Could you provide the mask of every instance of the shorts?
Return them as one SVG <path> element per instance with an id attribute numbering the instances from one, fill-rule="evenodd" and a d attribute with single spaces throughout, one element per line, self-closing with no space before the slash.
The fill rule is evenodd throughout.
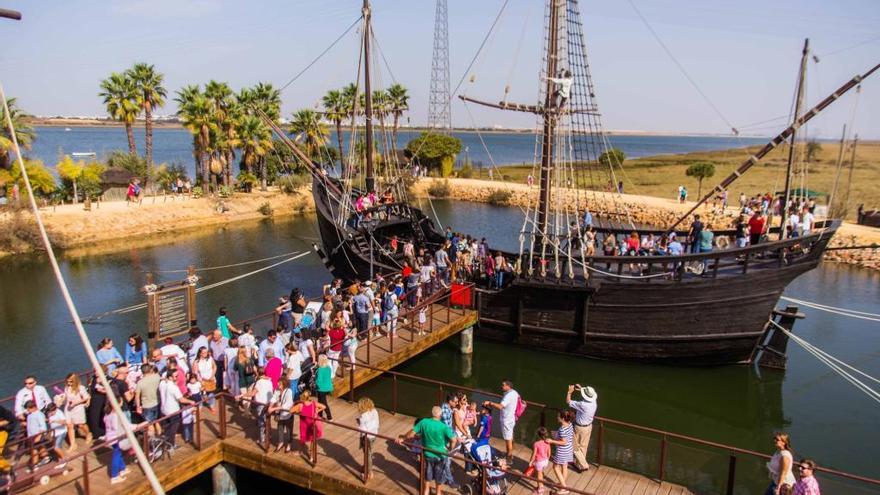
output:
<path id="1" fill-rule="evenodd" d="M 533 464 L 534 469 L 539 472 L 543 472 L 546 469 L 549 464 L 549 459 L 544 459 L 539 461 L 535 461 Z"/>
<path id="2" fill-rule="evenodd" d="M 440 484 L 451 485 L 453 482 L 451 474 L 450 465 L 447 458 L 434 458 L 425 456 L 426 468 L 426 481 L 435 481 L 438 485 Z"/>
<path id="3" fill-rule="evenodd" d="M 55 434 L 54 441 L 54 445 L 55 449 L 62 449 L 64 442 L 66 438 L 66 432 L 56 432 Z"/>
<path id="4" fill-rule="evenodd" d="M 142 408 L 142 414 L 143 418 L 148 422 L 152 422 L 159 418 L 159 406 L 148 408 Z"/>
<path id="5" fill-rule="evenodd" d="M 502 438 L 507 441 L 508 440 L 513 440 L 515 422 L 511 421 L 513 422 L 508 422 L 502 423 Z"/>

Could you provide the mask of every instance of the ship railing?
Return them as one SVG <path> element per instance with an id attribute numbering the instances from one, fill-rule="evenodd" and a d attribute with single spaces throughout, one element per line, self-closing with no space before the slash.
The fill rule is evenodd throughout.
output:
<path id="1" fill-rule="evenodd" d="M 394 219 L 405 220 L 411 220 L 413 215 L 412 208 L 408 203 L 400 202 L 395 202 L 376 205 L 358 212 L 353 212 L 349 217 L 349 224 L 355 224 L 359 219 L 361 224 L 367 222 L 388 221 L 393 221 Z M 366 220 L 367 216 L 372 217 L 372 220 Z"/>

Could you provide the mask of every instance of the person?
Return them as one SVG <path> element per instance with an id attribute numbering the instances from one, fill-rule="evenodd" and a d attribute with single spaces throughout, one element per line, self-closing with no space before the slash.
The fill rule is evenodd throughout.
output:
<path id="1" fill-rule="evenodd" d="M 60 462 L 63 458 L 63 447 L 64 441 L 69 432 L 67 419 L 58 404 L 63 405 L 64 396 L 58 395 L 55 402 L 49 404 L 45 411 L 49 429 L 53 432 L 54 438 L 54 442 L 53 451 Z"/>
<path id="2" fill-rule="evenodd" d="M 352 298 L 351 303 L 355 316 L 355 320 L 359 336 L 361 335 L 369 329 L 370 312 L 374 310 L 372 299 L 366 295 L 367 287 L 360 287 L 357 294 Z"/>
<path id="3" fill-rule="evenodd" d="M 571 72 L 567 69 L 563 69 L 559 73 L 557 77 L 546 77 L 546 79 L 556 84 L 557 86 L 554 92 L 553 97 L 557 109 L 562 109 L 566 104 L 569 98 L 573 80 Z"/>
<path id="4" fill-rule="evenodd" d="M 119 352 L 113 345 L 113 341 L 109 338 L 102 339 L 97 348 L 96 356 L 99 363 L 103 365 L 107 366 L 107 372 L 111 374 L 114 372 L 115 368 L 125 362 L 122 356 Z"/>
<path id="5" fill-rule="evenodd" d="M 136 178 L 130 179 L 126 194 L 126 198 L 129 203 L 138 201 L 138 197 L 140 193 L 140 188 L 137 182 L 138 182 Z"/>
<path id="6" fill-rule="evenodd" d="M 530 172 L 527 177 L 527 186 L 530 188 L 532 188 L 534 184 L 534 177 Z"/>
<path id="7" fill-rule="evenodd" d="M 125 465 L 123 454 L 120 445 L 120 441 L 124 434 L 123 426 L 119 417 L 112 409 L 111 405 L 109 403 L 105 405 L 103 421 L 106 434 L 105 439 L 112 444 L 112 452 L 111 461 L 109 466 L 110 476 L 110 484 L 117 484 L 126 481 L 125 475 L 130 472 Z"/>
<path id="8" fill-rule="evenodd" d="M 290 381 L 286 376 L 282 376 L 278 387 L 273 394 L 268 410 L 268 415 L 277 414 L 277 440 L 275 452 L 279 452 L 283 447 L 286 454 L 290 452 L 293 444 L 293 429 L 294 417 L 291 412 L 294 404 L 294 394 L 290 385 Z"/>
<path id="9" fill-rule="evenodd" d="M 293 406 L 292 413 L 300 415 L 300 441 L 304 450 L 308 453 L 308 446 L 312 440 L 322 439 L 323 435 L 323 423 L 318 420 L 318 416 L 324 411 L 325 406 L 317 402 L 309 389 L 304 389 L 300 396 L 300 401 Z"/>
<path id="10" fill-rule="evenodd" d="M 458 396 L 453 393 L 448 393 L 445 402 L 441 406 L 441 413 L 440 420 L 452 429 L 454 426 L 453 419 L 454 411 L 458 406 Z"/>
<path id="11" fill-rule="evenodd" d="M 251 351 L 256 348 L 256 339 L 253 328 L 249 323 L 245 323 L 242 328 L 242 333 L 238 337 L 238 341 L 239 347 L 246 349 L 250 355 Z"/>
<path id="12" fill-rule="evenodd" d="M 453 428 L 454 432 L 462 442 L 471 438 L 471 433 L 466 422 L 466 418 L 469 404 L 467 397 L 463 392 L 458 395 L 458 402 L 457 406 L 453 411 Z"/>
<path id="13" fill-rule="evenodd" d="M 491 409 L 485 404 L 481 406 L 478 422 L 478 430 L 475 438 L 478 440 L 488 439 L 491 437 L 492 423 Z"/>
<path id="14" fill-rule="evenodd" d="M 536 495 L 540 495 L 544 493 L 543 481 L 544 475 L 544 470 L 548 467 L 551 451 L 551 445 L 548 440 L 549 436 L 548 430 L 544 427 L 539 427 L 536 432 L 536 440 L 533 444 L 533 451 L 529 461 L 529 467 L 524 474 L 528 476 L 533 476 L 537 478 L 537 487 L 534 492 Z"/>
<path id="15" fill-rule="evenodd" d="M 187 352 L 186 364 L 191 367 L 192 363 L 196 358 L 199 351 L 202 347 L 207 348 L 209 347 L 208 337 L 202 333 L 202 331 L 197 327 L 193 327 L 189 329 L 189 334 L 191 341 L 190 347 Z"/>
<path id="16" fill-rule="evenodd" d="M 170 416 L 163 426 L 163 433 L 167 442 L 174 446 L 176 438 L 181 423 L 181 418 L 179 414 L 181 408 L 181 404 L 193 404 L 194 402 L 184 396 L 177 383 L 177 369 L 169 369 L 166 373 L 165 379 L 161 381 L 158 388 L 160 403 L 160 408 L 162 416 Z"/>
<path id="17" fill-rule="evenodd" d="M 785 230 L 789 233 L 788 236 L 793 237 L 797 237 L 800 233 L 800 226 L 801 220 L 797 210 L 794 206 L 789 211 L 788 224 Z"/>
<path id="18" fill-rule="evenodd" d="M 87 422 L 89 430 L 95 437 L 100 437 L 104 435 L 103 414 L 104 407 L 106 403 L 106 390 L 99 382 L 96 375 L 93 375 L 88 386 L 88 392 L 91 398 L 86 408 Z M 106 372 L 106 366 L 101 368 Z"/>
<path id="19" fill-rule="evenodd" d="M 757 245 L 760 241 L 765 229 L 765 219 L 760 210 L 756 210 L 748 222 L 750 241 L 749 239 L 749 244 L 753 246 Z"/>
<path id="20" fill-rule="evenodd" d="M 14 438 L 19 428 L 20 423 L 14 412 L 0 404 L 0 474 L 11 473 L 12 466 L 10 464 L 5 455 L 5 446 L 10 437 Z M 0 479 L 0 483 L 2 483 L 3 479 Z"/>
<path id="21" fill-rule="evenodd" d="M 291 292 L 289 298 L 292 321 L 294 328 L 298 328 L 302 321 L 307 304 L 302 292 L 299 288 L 294 288 Z"/>
<path id="22" fill-rule="evenodd" d="M 506 259 L 500 251 L 497 251 L 494 260 L 495 283 L 493 287 L 500 289 L 503 287 L 504 279 L 504 274 L 508 267 Z"/>
<path id="23" fill-rule="evenodd" d="M 502 437 L 505 442 L 507 462 L 511 465 L 513 457 L 513 437 L 514 429 L 517 418 L 516 414 L 521 400 L 519 393 L 513 389 L 511 380 L 502 380 L 502 386 L 503 396 L 501 402 L 498 403 L 487 401 L 483 404 L 494 408 L 500 410 L 500 420 L 502 428 Z"/>
<path id="24" fill-rule="evenodd" d="M 159 386 L 161 378 L 155 367 L 149 364 L 142 365 L 143 378 L 135 385 L 135 401 L 136 411 L 146 422 L 153 422 L 159 418 Z M 153 426 L 157 435 L 161 432 L 159 425 L 157 424 Z"/>
<path id="25" fill-rule="evenodd" d="M 805 206 L 802 211 L 801 218 L 800 227 L 801 235 L 808 235 L 812 230 L 815 219 L 814 215 L 809 206 Z"/>
<path id="26" fill-rule="evenodd" d="M 270 330 L 267 334 L 267 338 L 260 343 L 258 355 L 258 363 L 261 367 L 265 367 L 267 363 L 267 358 L 266 353 L 267 349 L 272 348 L 273 350 L 273 356 L 279 356 L 283 355 L 283 347 L 284 345 L 278 337 L 276 330 Z"/>
<path id="27" fill-rule="evenodd" d="M 446 249 L 451 243 L 447 242 L 439 247 L 434 256 L 437 275 L 441 284 L 445 287 L 449 285 L 449 271 L 450 257 L 446 250 Z"/>
<path id="28" fill-rule="evenodd" d="M 41 443 L 43 436 L 48 430 L 48 424 L 45 414 L 39 409 L 33 400 L 27 400 L 24 405 L 26 417 L 26 433 L 28 438 L 32 438 L 31 445 L 30 466 L 32 469 L 36 467 L 40 459 L 46 455 L 45 451 Z"/>
<path id="29" fill-rule="evenodd" d="M 78 431 L 85 439 L 87 445 L 91 444 L 93 438 L 86 421 L 86 409 L 91 399 L 85 386 L 80 383 L 79 376 L 75 373 L 70 373 L 66 378 L 65 383 L 64 394 L 65 402 L 64 411 L 69 427 L 68 434 L 69 450 L 76 450 L 75 432 Z"/>
<path id="30" fill-rule="evenodd" d="M 216 363 L 205 346 L 198 350 L 197 356 L 192 367 L 194 375 L 197 377 L 206 400 L 205 404 L 212 413 L 214 412 L 213 405 L 214 407 L 213 393 L 217 390 L 216 373 Z"/>
<path id="31" fill-rule="evenodd" d="M 38 385 L 36 377 L 32 375 L 27 375 L 24 381 L 24 387 L 17 392 L 14 404 L 13 410 L 15 414 L 21 421 L 25 420 L 27 412 L 25 407 L 26 401 L 33 401 L 37 408 L 41 410 L 51 403 L 51 399 L 45 388 L 41 385 Z"/>
<path id="32" fill-rule="evenodd" d="M 776 451 L 771 458 L 766 464 L 771 481 L 764 495 L 788 495 L 796 480 L 792 472 L 793 464 L 793 457 L 791 450 L 789 435 L 784 433 L 776 433 L 773 437 L 773 441 Z"/>
<path id="33" fill-rule="evenodd" d="M 125 363 L 129 365 L 140 365 L 146 363 L 147 353 L 147 347 L 141 336 L 138 334 L 132 334 L 128 339 L 125 346 Z"/>
<path id="34" fill-rule="evenodd" d="M 386 323 L 387 327 L 386 331 L 391 335 L 396 337 L 397 319 L 399 315 L 398 306 L 398 298 L 395 292 L 390 290 L 385 290 L 382 296 L 381 302 L 382 312 L 382 322 Z"/>
<path id="35" fill-rule="evenodd" d="M 284 364 L 281 357 L 275 355 L 275 350 L 271 347 L 266 350 L 265 355 L 266 363 L 264 367 L 263 374 L 269 378 L 271 382 L 273 390 L 277 389 L 279 385 L 279 381 L 282 375 Z"/>
<path id="36" fill-rule="evenodd" d="M 378 412 L 372 400 L 366 397 L 362 397 L 358 401 L 357 409 L 359 414 L 356 419 L 358 427 L 361 431 L 360 437 L 361 443 L 361 450 L 368 449 L 370 454 L 367 458 L 367 467 L 368 479 L 372 477 L 372 447 L 379 429 L 379 417 Z"/>
<path id="37" fill-rule="evenodd" d="M 256 382 L 257 365 L 256 361 L 249 353 L 246 347 L 240 346 L 238 349 L 236 360 L 234 364 L 234 371 L 236 372 L 240 391 L 246 391 Z"/>
<path id="38" fill-rule="evenodd" d="M 209 348 L 211 357 L 214 361 L 215 365 L 215 386 L 216 390 L 225 390 L 224 377 L 226 370 L 226 350 L 229 346 L 230 339 L 224 337 L 220 329 L 215 329 L 212 334 L 209 344 Z"/>
<path id="39" fill-rule="evenodd" d="M 688 192 L 686 187 L 682 185 L 679 190 L 679 203 L 683 203 L 685 202 L 687 198 Z"/>
<path id="40" fill-rule="evenodd" d="M 293 400 L 297 399 L 299 395 L 299 381 L 302 375 L 303 355 L 297 346 L 294 342 L 290 342 L 287 347 L 287 354 L 284 368 L 289 390 L 291 391 Z"/>
<path id="41" fill-rule="evenodd" d="M 216 321 L 217 329 L 219 329 L 221 333 L 223 338 L 230 339 L 232 335 L 230 331 L 236 334 L 242 333 L 230 322 L 228 317 L 226 307 L 221 307 L 218 312 L 219 313 L 218 317 Z"/>
<path id="42" fill-rule="evenodd" d="M 572 423 L 575 415 L 569 410 L 564 410 L 559 412 L 557 418 L 561 427 L 556 431 L 553 439 L 548 439 L 548 442 L 557 446 L 552 457 L 553 466 L 553 470 L 558 482 L 563 488 L 555 491 L 555 493 L 561 495 L 569 493 L 566 483 L 568 474 L 568 464 L 574 460 L 573 453 L 573 441 L 574 435 Z"/>
<path id="43" fill-rule="evenodd" d="M 412 430 L 408 431 L 405 435 L 398 437 L 397 443 L 402 445 L 404 441 L 411 440 L 415 435 L 419 437 L 424 449 L 426 481 L 422 495 L 430 495 L 430 483 L 434 483 L 436 487 L 436 495 L 442 495 L 444 485 L 453 485 L 449 459 L 447 455 L 448 451 L 454 449 L 457 444 L 457 438 L 449 426 L 440 421 L 441 411 L 440 406 L 433 406 L 431 413 L 431 418 L 425 418 L 415 424 Z"/>
<path id="44" fill-rule="evenodd" d="M 714 234 L 711 229 L 712 229 L 712 224 L 707 224 L 704 229 L 700 232 L 699 241 L 699 248 L 698 252 L 702 253 L 707 252 L 711 252 L 713 249 L 714 238 Z"/>
<path id="45" fill-rule="evenodd" d="M 332 415 L 327 398 L 333 391 L 333 380 L 332 369 L 325 353 L 318 356 L 318 367 L 316 373 L 315 383 L 318 399 L 324 407 L 323 409 L 326 414 L 325 418 L 332 421 Z"/>
<path id="46" fill-rule="evenodd" d="M 568 406 L 575 411 L 574 425 L 573 452 L 576 468 L 583 471 L 590 469 L 587 459 L 587 452 L 591 436 L 593 420 L 597 409 L 597 392 L 590 386 L 584 387 L 579 384 L 569 385 L 565 399 Z"/>
<path id="47" fill-rule="evenodd" d="M 816 465 L 815 461 L 809 459 L 805 459 L 800 462 L 798 468 L 800 472 L 800 478 L 795 484 L 793 488 L 792 495 L 821 495 L 818 483 L 814 475 Z"/>
<path id="48" fill-rule="evenodd" d="M 701 234 L 703 229 L 703 224 L 700 219 L 700 215 L 695 215 L 688 234 L 688 241 L 690 244 L 690 253 L 698 253 L 701 238 Z"/>
<path id="49" fill-rule="evenodd" d="M 328 331 L 327 331 L 330 341 L 329 348 L 324 349 L 330 362 L 331 374 L 335 378 L 339 365 L 339 361 L 347 335 L 341 311 L 333 317 Z"/>
<path id="50" fill-rule="evenodd" d="M 735 243 L 737 248 L 743 248 L 747 246 L 748 242 L 748 238 L 747 234 L 748 224 L 744 215 L 740 214 L 737 218 L 734 223 L 735 233 Z"/>
<path id="51" fill-rule="evenodd" d="M 234 396 L 240 395 L 240 390 L 238 380 L 238 375 L 235 369 L 235 364 L 237 360 L 239 348 L 238 338 L 234 337 L 228 341 L 228 345 L 224 351 L 224 368 L 225 370 L 223 378 L 224 388 Z"/>
<path id="52" fill-rule="evenodd" d="M 242 397 L 252 401 L 253 405 L 253 412 L 257 420 L 257 427 L 259 434 L 259 444 L 264 446 L 267 439 L 266 434 L 266 425 L 268 408 L 273 395 L 273 385 L 271 379 L 265 374 L 264 370 L 261 370 L 259 379 L 254 384 Z"/>

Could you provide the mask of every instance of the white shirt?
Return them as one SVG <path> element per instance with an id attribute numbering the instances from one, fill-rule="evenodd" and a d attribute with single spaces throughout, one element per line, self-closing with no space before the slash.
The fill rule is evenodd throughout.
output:
<path id="1" fill-rule="evenodd" d="M 264 405 L 268 405 L 271 401 L 273 394 L 273 388 L 271 380 L 267 378 L 261 378 L 254 384 L 255 390 L 254 401 L 259 404 Z"/>
<path id="2" fill-rule="evenodd" d="M 378 433 L 379 427 L 379 418 L 377 410 L 375 408 L 361 414 L 358 418 L 359 429 L 371 433 Z M 374 436 L 368 436 L 368 438 L 372 440 Z"/>
<path id="3" fill-rule="evenodd" d="M 288 371 L 288 378 L 292 380 L 297 380 L 301 377 L 302 373 L 301 369 L 303 360 L 303 356 L 299 350 L 294 351 L 296 352 L 291 353 L 288 357 L 285 365 Z"/>
<path id="4" fill-rule="evenodd" d="M 314 347 L 314 345 L 311 339 L 305 338 L 299 343 L 299 347 L 298 349 L 302 359 L 304 360 L 312 358 L 312 354 Z"/>
<path id="5" fill-rule="evenodd" d="M 801 230 L 804 234 L 808 233 L 812 230 L 814 219 L 814 215 L 808 212 L 803 214 L 800 225 Z"/>
<path id="6" fill-rule="evenodd" d="M 252 349 L 256 344 L 256 340 L 253 334 L 246 333 L 242 333 L 238 338 L 239 347 L 244 347 L 248 349 Z"/>
<path id="7" fill-rule="evenodd" d="M 169 379 L 163 379 L 159 385 L 159 393 L 162 415 L 165 416 L 176 413 L 180 410 L 180 399 L 183 397 L 176 383 L 168 380 Z"/>
<path id="8" fill-rule="evenodd" d="M 502 423 L 514 423 L 516 418 L 515 415 L 517 405 L 520 396 L 515 390 L 511 389 L 503 396 L 501 403 L 502 409 L 500 415 L 500 419 Z"/>
<path id="9" fill-rule="evenodd" d="M 181 347 L 175 344 L 168 344 L 160 348 L 161 354 L 165 357 L 175 357 L 179 364 L 185 360 L 188 355 L 183 351 Z"/>
<path id="10" fill-rule="evenodd" d="M 587 426 L 592 424 L 597 408 L 597 401 L 569 400 L 568 405 L 569 407 L 575 410 L 576 414 L 575 421 L 575 425 L 580 426 Z"/>
<path id="11" fill-rule="evenodd" d="M 279 412 L 279 419 L 286 420 L 290 418 L 292 414 L 290 411 L 294 404 L 293 393 L 290 388 L 285 388 L 274 391 L 271 404 L 280 406 L 281 410 Z"/>
<path id="12" fill-rule="evenodd" d="M 43 412 L 38 410 L 27 415 L 27 436 L 30 437 L 48 431 L 46 418 Z"/>
<path id="13" fill-rule="evenodd" d="M 41 410 L 52 401 L 43 385 L 35 385 L 32 390 L 24 386 L 16 395 L 14 406 L 14 413 L 18 416 L 25 415 L 26 413 L 24 405 L 27 401 L 34 400 L 38 409 Z"/>
<path id="14" fill-rule="evenodd" d="M 187 353 L 188 362 L 192 362 L 196 358 L 198 351 L 201 347 L 206 347 L 210 352 L 209 341 L 205 335 L 201 335 L 193 341 Z"/>
<path id="15" fill-rule="evenodd" d="M 56 438 L 66 434 L 67 430 L 66 417 L 60 409 L 57 409 L 49 418 L 49 422 L 52 430 L 54 430 Z"/>

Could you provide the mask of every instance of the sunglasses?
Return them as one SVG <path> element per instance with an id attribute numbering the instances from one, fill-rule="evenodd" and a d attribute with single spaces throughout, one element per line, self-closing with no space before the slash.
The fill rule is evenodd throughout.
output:
<path id="1" fill-rule="evenodd" d="M 37 383 L 34 381 L 29 381 L 25 382 L 26 387 L 27 386 L 34 385 Z"/>
<path id="2" fill-rule="evenodd" d="M 812 470 L 812 468 L 810 466 L 806 465 L 802 465 L 798 467 L 800 468 L 798 469 L 803 470 Z"/>

